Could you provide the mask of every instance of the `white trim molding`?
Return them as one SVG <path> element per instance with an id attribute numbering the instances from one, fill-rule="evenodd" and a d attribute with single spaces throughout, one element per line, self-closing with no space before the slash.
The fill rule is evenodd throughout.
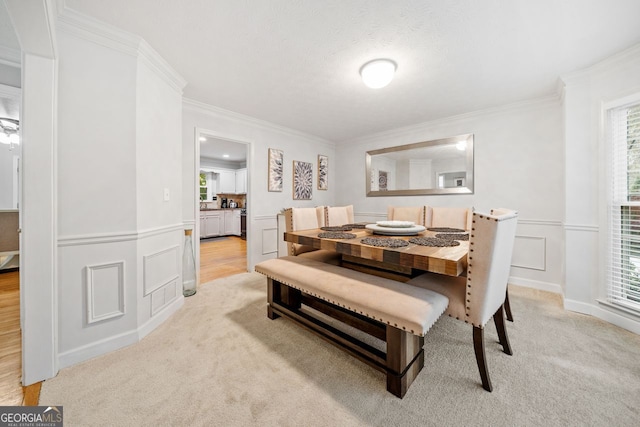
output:
<path id="1" fill-rule="evenodd" d="M 368 145 L 377 142 L 385 141 L 392 137 L 397 140 L 405 136 L 411 136 L 415 133 L 425 130 L 430 130 L 440 127 L 449 123 L 455 123 L 466 120 L 482 117 L 489 115 L 501 115 L 513 111 L 518 111 L 537 108 L 542 108 L 561 103 L 559 94 L 550 95 L 517 102 L 496 107 L 473 111 L 462 114 L 420 123 L 390 130 L 362 136 L 338 142 L 347 142 L 351 145 Z"/>
<path id="2" fill-rule="evenodd" d="M 553 293 L 564 295 L 563 289 L 559 284 L 546 282 L 518 277 L 510 276 L 508 283 L 513 285 L 536 289 Z"/>
<path id="3" fill-rule="evenodd" d="M 198 113 L 207 115 L 260 129 L 272 131 L 287 135 L 298 137 L 302 137 L 335 149 L 335 143 L 331 141 L 309 134 L 285 127 L 266 121 L 258 119 L 228 110 L 188 98 L 183 98 L 183 108 Z M 246 141 L 246 138 L 240 138 L 239 141 Z M 228 139 L 225 135 L 223 139 Z"/>
<path id="4" fill-rule="evenodd" d="M 0 63 L 6 65 L 17 68 L 21 68 L 21 52 L 19 49 L 15 49 L 5 46 L 0 45 Z"/>
<path id="5" fill-rule="evenodd" d="M 278 251 L 278 236 L 277 227 L 272 227 L 268 228 L 262 228 L 262 255 L 267 255 L 279 252 Z"/>
<path id="6" fill-rule="evenodd" d="M 150 237 L 175 231 L 180 231 L 184 230 L 184 223 L 178 223 L 164 226 L 135 231 L 125 231 L 77 235 L 58 236 L 58 247 L 99 244 L 130 241 L 147 238 Z"/>
<path id="7" fill-rule="evenodd" d="M 13 99 L 17 102 L 21 101 L 22 90 L 19 88 L 3 84 L 0 84 L 0 97 Z"/>
<path id="8" fill-rule="evenodd" d="M 599 305 L 596 305 L 575 300 L 565 299 L 564 302 L 564 308 L 567 310 L 579 313 L 590 315 L 632 332 L 640 335 L 640 320 L 635 316 L 630 316 L 625 312 L 612 307 L 612 305 L 598 300 Z"/>
<path id="9" fill-rule="evenodd" d="M 179 270 L 180 264 L 180 247 L 175 245 L 148 255 L 143 255 L 143 295 L 146 296 L 166 285 L 173 281 L 179 280 L 180 274 Z M 158 274 L 161 276 L 154 277 Z M 151 272 L 157 273 L 155 275 Z"/>
<path id="10" fill-rule="evenodd" d="M 514 267 L 535 270 L 542 271 L 546 271 L 546 237 L 538 236 L 515 235 L 515 242 L 516 246 L 520 242 L 528 241 L 533 242 L 538 241 L 541 245 L 537 247 L 537 251 L 533 251 L 533 247 L 529 248 L 528 254 L 533 254 L 536 258 L 529 256 L 528 259 L 512 260 L 511 266 Z M 514 250 L 514 255 L 518 255 L 518 251 Z"/>
<path id="11" fill-rule="evenodd" d="M 183 77 L 169 65 L 169 63 L 156 52 L 145 40 L 138 36 L 127 32 L 69 8 L 63 7 L 58 16 L 58 28 L 68 34 L 126 54 L 141 59 L 159 76 L 175 90 L 181 94 L 187 83 Z"/>
<path id="12" fill-rule="evenodd" d="M 572 224 L 564 224 L 564 229 L 567 231 L 573 231 L 594 232 L 599 232 L 601 228 L 597 225 Z"/>
<path id="13" fill-rule="evenodd" d="M 125 315 L 124 283 L 124 261 L 123 261 L 86 266 L 86 305 L 87 323 L 90 324 Z M 102 288 L 109 286 L 113 287 L 116 295 L 117 307 L 113 307 L 110 312 L 99 313 L 98 305 L 105 298 L 95 298 L 99 295 L 104 296 L 96 290 L 98 286 Z M 115 269 L 115 283 L 99 283 L 98 272 L 110 269 Z"/>

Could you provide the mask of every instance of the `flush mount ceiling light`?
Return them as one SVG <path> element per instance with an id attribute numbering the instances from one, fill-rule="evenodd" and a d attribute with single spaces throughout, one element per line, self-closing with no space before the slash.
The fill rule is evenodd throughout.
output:
<path id="1" fill-rule="evenodd" d="M 369 87 L 375 89 L 387 86 L 392 80 L 397 67 L 395 62 L 388 59 L 376 59 L 366 63 L 361 67 L 360 71 L 364 84 Z"/>

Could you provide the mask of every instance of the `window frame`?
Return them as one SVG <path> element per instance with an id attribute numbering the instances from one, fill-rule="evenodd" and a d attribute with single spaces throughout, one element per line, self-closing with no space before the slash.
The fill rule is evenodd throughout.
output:
<path id="1" fill-rule="evenodd" d="M 624 144 L 624 155 L 626 160 L 628 150 L 626 137 L 624 142 L 614 140 L 614 127 L 613 116 L 615 111 L 636 107 L 640 108 L 640 93 L 636 93 L 602 105 L 603 121 L 603 138 L 605 142 L 604 146 L 606 150 L 605 192 L 606 196 L 606 212 L 604 216 L 606 224 L 606 241 L 605 248 L 606 253 L 603 286 L 600 293 L 602 297 L 597 300 L 605 305 L 636 316 L 640 316 L 640 301 L 636 302 L 630 301 L 628 297 L 616 296 L 613 281 L 618 280 L 613 276 L 625 273 L 626 269 L 622 265 L 625 250 L 630 246 L 625 244 L 635 239 L 629 232 L 626 240 L 622 239 L 627 235 L 622 229 L 624 221 L 629 221 L 622 217 L 623 212 L 629 208 L 640 208 L 640 201 L 629 201 L 629 183 L 622 187 L 616 188 L 616 173 L 623 173 L 626 181 L 628 171 L 625 165 L 624 173 L 617 170 L 623 164 L 616 164 L 616 155 L 617 144 Z M 621 201 L 617 194 L 623 188 L 626 201 Z M 635 269 L 640 276 L 640 266 Z M 618 287 L 623 291 L 624 283 Z M 640 236 L 636 236 L 635 240 L 640 240 Z"/>

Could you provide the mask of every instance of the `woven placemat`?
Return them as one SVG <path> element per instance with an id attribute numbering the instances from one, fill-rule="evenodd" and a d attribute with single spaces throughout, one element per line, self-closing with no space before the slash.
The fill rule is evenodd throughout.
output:
<path id="1" fill-rule="evenodd" d="M 351 231 L 353 227 L 349 227 L 348 225 L 345 225 L 341 226 L 326 226 L 320 227 L 321 230 L 328 231 L 335 231 L 333 232 L 342 231 Z"/>
<path id="2" fill-rule="evenodd" d="M 327 232 L 319 233 L 318 236 L 319 238 L 338 239 L 351 239 L 356 238 L 356 235 L 351 233 L 340 232 L 336 231 L 331 231 Z"/>
<path id="3" fill-rule="evenodd" d="M 465 233 L 439 233 L 434 236 L 437 238 L 448 240 L 467 241 L 469 240 L 469 234 Z"/>
<path id="4" fill-rule="evenodd" d="M 341 227 L 348 227 L 354 229 L 363 229 L 365 228 L 367 224 L 365 223 L 355 223 L 353 224 L 345 224 Z"/>
<path id="5" fill-rule="evenodd" d="M 435 232 L 448 233 L 453 233 L 464 232 L 467 230 L 462 229 L 446 227 L 429 227 L 431 228 L 427 228 L 427 230 Z"/>
<path id="6" fill-rule="evenodd" d="M 447 240 L 438 238 L 430 237 L 414 237 L 409 239 L 409 242 L 414 244 L 423 246 L 440 247 L 446 247 L 459 246 L 461 242 L 454 240 Z"/>
<path id="7" fill-rule="evenodd" d="M 395 248 L 408 246 L 410 244 L 404 240 L 385 237 L 366 237 L 361 240 L 362 243 L 368 245 L 379 247 L 388 247 Z"/>

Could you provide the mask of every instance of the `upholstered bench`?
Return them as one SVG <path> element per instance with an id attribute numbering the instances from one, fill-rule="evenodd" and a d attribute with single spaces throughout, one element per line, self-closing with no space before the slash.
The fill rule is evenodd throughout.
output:
<path id="1" fill-rule="evenodd" d="M 424 365 L 424 335 L 447 308 L 448 298 L 435 292 L 396 281 L 301 257 L 289 256 L 260 262 L 254 269 L 268 277 L 268 317 L 272 319 L 283 316 L 291 319 L 387 375 L 387 391 L 401 398 Z M 348 333 L 349 328 L 336 327 L 335 320 L 386 342 L 386 351 L 379 350 L 365 340 L 358 334 Z M 315 311 L 334 319 L 329 322 Z"/>

